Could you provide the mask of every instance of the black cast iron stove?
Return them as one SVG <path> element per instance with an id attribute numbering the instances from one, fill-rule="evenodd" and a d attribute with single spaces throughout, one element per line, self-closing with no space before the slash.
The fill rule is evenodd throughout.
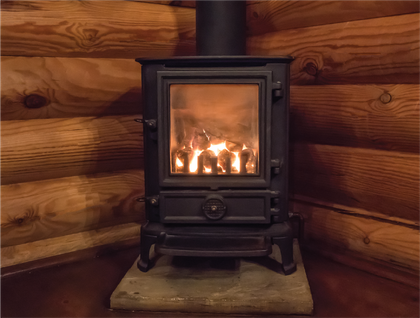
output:
<path id="1" fill-rule="evenodd" d="M 245 55 L 245 1 L 197 1 L 197 50 L 200 56 L 163 59 L 137 59 L 142 65 L 142 78 L 144 105 L 145 199 L 147 222 L 141 229 L 141 257 L 138 263 L 139 270 L 146 271 L 151 267 L 149 252 L 154 243 L 156 253 L 178 256 L 233 257 L 253 257 L 270 255 L 274 243 L 280 247 L 283 271 L 287 274 L 293 273 L 296 268 L 293 258 L 292 232 L 288 217 L 288 118 L 289 96 L 289 65 L 292 57 L 250 57 Z"/>

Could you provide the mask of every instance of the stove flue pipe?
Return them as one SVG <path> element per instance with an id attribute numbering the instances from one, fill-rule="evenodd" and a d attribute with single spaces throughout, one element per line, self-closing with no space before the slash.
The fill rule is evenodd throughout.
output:
<path id="1" fill-rule="evenodd" d="M 206 1 L 196 0 L 196 41 L 197 55 L 208 56 L 242 55 L 246 55 L 246 5 L 245 1 L 219 1 L 221 0 Z"/>

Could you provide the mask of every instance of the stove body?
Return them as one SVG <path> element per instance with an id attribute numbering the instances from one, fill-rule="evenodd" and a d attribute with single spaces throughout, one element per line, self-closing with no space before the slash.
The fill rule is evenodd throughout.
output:
<path id="1" fill-rule="evenodd" d="M 291 57 L 252 57 L 240 55 L 245 49 L 245 4 L 238 1 L 197 1 L 197 48 L 201 56 L 164 59 L 137 59 L 142 64 L 143 116 L 144 128 L 145 204 L 147 222 L 141 229 L 141 256 L 138 264 L 139 270 L 146 271 L 151 267 L 149 252 L 153 243 L 157 253 L 179 256 L 232 257 L 252 257 L 270 255 L 274 243 L 280 247 L 284 274 L 293 273 L 296 268 L 293 258 L 293 240 L 292 231 L 288 218 L 288 142 L 289 76 Z"/>

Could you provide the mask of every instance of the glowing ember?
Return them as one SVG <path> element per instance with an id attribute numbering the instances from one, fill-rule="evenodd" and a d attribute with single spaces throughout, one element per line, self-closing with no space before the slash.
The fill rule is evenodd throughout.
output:
<path id="1" fill-rule="evenodd" d="M 193 150 L 193 156 L 190 162 L 189 167 L 189 172 L 194 173 L 196 173 L 198 169 L 198 158 L 200 155 L 204 150 L 199 150 L 195 149 L 197 150 Z M 209 148 L 206 149 L 214 152 L 217 157 L 221 151 L 225 150 L 229 151 L 226 146 L 226 141 L 223 142 L 218 144 L 211 144 Z M 239 152 L 229 152 L 234 155 L 234 159 L 232 165 L 233 169 L 237 171 L 238 172 L 240 168 L 240 163 Z M 176 166 L 180 168 L 181 167 L 183 167 L 183 164 L 179 158 L 176 158 Z M 211 169 L 209 168 L 204 167 L 204 172 L 207 173 L 211 173 Z M 224 170 L 218 162 L 218 167 L 220 167 L 223 172 L 227 172 Z M 245 145 L 243 145 L 243 149 L 246 149 Z"/>
<path id="2" fill-rule="evenodd" d="M 179 158 L 176 158 L 176 166 L 179 167 L 183 167 L 183 164 Z"/>
<path id="3" fill-rule="evenodd" d="M 201 153 L 203 151 L 198 150 L 194 150 L 194 155 L 189 167 L 189 171 L 192 172 L 197 172 L 198 166 L 198 157 Z"/>
<path id="4" fill-rule="evenodd" d="M 218 171 L 226 174 L 226 158 L 230 156 L 231 160 L 231 166 L 230 173 L 240 173 L 240 153 L 244 150 L 249 148 L 243 144 L 241 151 L 234 152 L 229 150 L 226 145 L 227 141 L 222 142 L 217 144 L 210 144 L 206 149 L 200 150 L 196 149 L 192 150 L 189 154 L 189 173 L 198 173 L 198 159 L 201 154 L 205 152 L 203 171 L 205 173 L 212 173 L 212 170 L 209 166 L 209 152 L 213 156 L 218 157 L 217 163 Z M 184 167 L 184 163 L 182 157 L 177 156 L 175 160 L 175 164 L 177 171 L 182 169 Z M 249 170 L 254 171 L 255 169 L 255 163 L 250 160 L 247 164 L 247 171 L 249 167 Z M 188 152 L 183 152 L 186 148 L 185 146 L 180 150 L 183 155 L 187 155 Z M 203 129 L 203 133 L 210 139 L 210 138 Z M 192 147 L 192 142 L 189 148 Z"/>

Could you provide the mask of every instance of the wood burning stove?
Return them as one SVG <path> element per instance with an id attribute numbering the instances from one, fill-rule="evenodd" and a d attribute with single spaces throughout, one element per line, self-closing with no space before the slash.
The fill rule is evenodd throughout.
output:
<path id="1" fill-rule="evenodd" d="M 137 59 L 142 65 L 142 75 L 144 108 L 145 188 L 145 201 L 147 221 L 141 232 L 141 257 L 138 264 L 139 270 L 146 271 L 150 268 L 149 251 L 153 243 L 157 253 L 179 256 L 237 257 L 265 256 L 271 253 L 273 244 L 277 244 L 281 251 L 284 273 L 289 274 L 296 270 L 292 252 L 292 231 L 288 219 L 288 189 L 287 185 L 288 151 L 289 64 L 292 57 L 252 57 L 241 55 L 245 50 L 245 3 L 238 1 L 197 1 L 197 48 L 201 56 L 160 59 Z"/>

